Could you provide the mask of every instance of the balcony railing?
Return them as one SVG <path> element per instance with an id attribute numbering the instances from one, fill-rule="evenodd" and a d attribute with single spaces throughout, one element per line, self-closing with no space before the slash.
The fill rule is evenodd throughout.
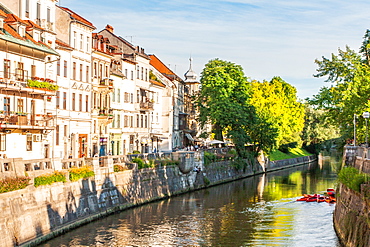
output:
<path id="1" fill-rule="evenodd" d="M 153 102 L 140 102 L 140 109 L 147 110 L 152 110 L 153 108 Z"/>
<path id="2" fill-rule="evenodd" d="M 0 88 L 7 88 L 5 89 L 9 91 L 15 90 L 17 91 L 22 90 L 29 91 L 31 86 L 30 82 L 34 84 L 48 84 L 50 88 L 51 87 L 56 87 L 55 81 L 47 78 L 31 77 L 28 74 L 28 70 L 18 69 L 19 68 L 15 69 L 15 73 L 12 73 L 8 71 L 0 71 Z M 47 88 L 43 88 L 39 86 L 38 88 L 32 88 L 34 89 L 41 90 L 40 93 L 45 94 L 55 95 L 55 90 L 51 90 Z M 49 90 L 46 93 L 45 90 Z M 44 86 L 46 85 L 41 85 Z"/>
<path id="3" fill-rule="evenodd" d="M 104 78 L 106 79 L 102 79 L 101 78 L 100 83 L 99 85 L 101 86 L 105 86 L 109 88 L 112 88 L 113 90 L 113 80 L 112 80 L 108 78 Z"/>
<path id="4" fill-rule="evenodd" d="M 100 109 L 99 111 L 99 115 L 100 117 L 104 117 L 113 118 L 113 110 L 111 109 Z"/>
<path id="5" fill-rule="evenodd" d="M 35 115 L 24 113 L 15 113 L 3 111 L 0 114 L 0 123 L 2 128 L 17 128 L 21 125 L 23 129 L 31 128 L 32 129 L 39 127 L 50 127 L 50 128 L 54 127 L 54 116 L 50 115 L 38 114 L 33 114 Z"/>

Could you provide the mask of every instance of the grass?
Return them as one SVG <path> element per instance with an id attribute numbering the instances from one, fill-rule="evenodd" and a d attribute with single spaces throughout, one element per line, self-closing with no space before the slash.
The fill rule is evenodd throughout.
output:
<path id="1" fill-rule="evenodd" d="M 284 153 L 278 150 L 273 151 L 269 156 L 269 159 L 272 161 L 287 159 L 300 157 L 304 156 L 308 156 L 312 155 L 312 154 L 301 148 L 291 148 L 289 153 Z"/>

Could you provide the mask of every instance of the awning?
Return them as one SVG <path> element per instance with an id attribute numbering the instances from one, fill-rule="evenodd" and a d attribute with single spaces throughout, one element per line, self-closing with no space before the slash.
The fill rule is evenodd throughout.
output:
<path id="1" fill-rule="evenodd" d="M 185 133 L 185 135 L 190 141 L 194 142 L 194 140 L 192 136 L 188 133 Z"/>

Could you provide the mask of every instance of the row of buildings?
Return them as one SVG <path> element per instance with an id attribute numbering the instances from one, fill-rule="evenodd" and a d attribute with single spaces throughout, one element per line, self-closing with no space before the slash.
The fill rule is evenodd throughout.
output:
<path id="1" fill-rule="evenodd" d="M 170 69 L 155 55 L 146 54 L 143 48 L 135 46 L 115 33 L 113 26 L 107 25 L 102 31 L 96 31 L 95 25 L 67 7 L 57 6 L 57 0 L 9 0 L 0 3 L 0 155 L 10 158 L 36 159 L 53 157 L 70 158 L 112 155 L 123 155 L 137 151 L 144 153 L 171 150 L 175 148 L 195 144 L 197 131 L 196 114 L 192 98 L 199 88 L 197 76 L 192 69 L 190 59 L 190 67 L 183 80 Z"/>

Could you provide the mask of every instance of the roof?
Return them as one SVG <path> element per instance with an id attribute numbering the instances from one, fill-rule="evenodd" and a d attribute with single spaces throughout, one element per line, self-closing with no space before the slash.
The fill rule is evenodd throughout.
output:
<path id="1" fill-rule="evenodd" d="M 41 30 L 45 30 L 37 24 L 33 22 L 30 20 L 24 20 L 24 23 L 25 21 L 28 25 L 26 29 L 28 31 L 32 29 L 33 28 L 35 28 Z"/>
<path id="2" fill-rule="evenodd" d="M 0 16 L 7 17 L 7 15 L 4 11 L 0 9 Z"/>
<path id="3" fill-rule="evenodd" d="M 164 64 L 163 63 L 161 60 L 154 55 L 152 54 L 153 55 L 149 55 L 150 59 L 150 64 L 155 68 L 162 74 L 172 81 L 173 80 L 183 81 L 182 80 L 179 76 L 178 76 Z"/>
<path id="4" fill-rule="evenodd" d="M 17 22 L 22 23 L 20 24 L 28 25 L 28 23 L 21 19 L 17 16 L 13 14 L 6 14 L 7 18 L 4 21 L 9 24 L 11 24 Z"/>
<path id="5" fill-rule="evenodd" d="M 94 25 L 89 21 L 76 13 L 68 8 L 59 6 L 58 7 L 69 13 L 70 17 L 73 19 L 75 19 L 80 22 L 93 28 L 94 29 L 96 29 Z"/>
<path id="6" fill-rule="evenodd" d="M 164 83 L 160 82 L 159 82 L 155 80 L 150 79 L 150 81 L 149 79 L 150 83 L 153 83 L 151 84 L 156 85 L 162 87 L 166 87 L 166 85 Z"/>
<path id="7" fill-rule="evenodd" d="M 56 39 L 55 43 L 59 46 L 64 48 L 73 49 L 73 48 L 66 43 L 58 39 Z"/>
<path id="8" fill-rule="evenodd" d="M 46 53 L 55 55 L 59 55 L 57 52 L 45 44 L 41 42 L 36 42 L 32 37 L 32 36 L 27 33 L 26 32 L 25 37 L 23 37 L 17 32 L 8 24 L 4 22 L 3 30 L 0 34 L 0 39 L 23 46 L 38 50 L 39 50 Z"/>

